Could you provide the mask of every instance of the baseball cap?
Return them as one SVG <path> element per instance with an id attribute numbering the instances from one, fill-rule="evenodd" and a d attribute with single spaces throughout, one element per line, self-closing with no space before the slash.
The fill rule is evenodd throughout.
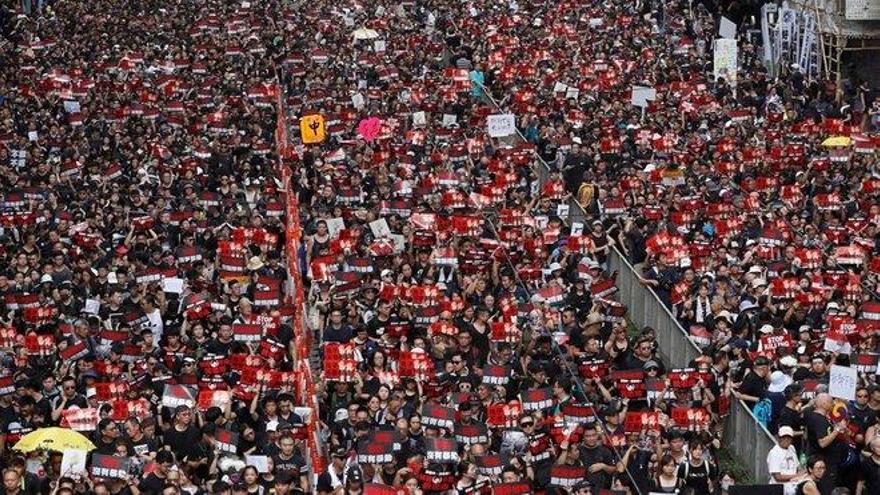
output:
<path id="1" fill-rule="evenodd" d="M 777 435 L 779 437 L 786 437 L 784 436 L 792 437 L 794 436 L 794 432 L 792 428 L 789 426 L 783 426 L 779 428 Z"/>

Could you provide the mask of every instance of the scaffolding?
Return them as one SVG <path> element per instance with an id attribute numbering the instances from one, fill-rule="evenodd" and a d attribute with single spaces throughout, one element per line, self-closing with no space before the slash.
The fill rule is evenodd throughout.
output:
<path id="1" fill-rule="evenodd" d="M 839 89 L 843 78 L 844 66 L 844 57 L 850 53 L 869 51 L 875 51 L 880 52 L 880 20 L 847 19 L 847 4 L 854 0 L 793 0 L 788 2 L 791 7 L 804 12 L 810 12 L 814 14 L 817 21 L 819 34 L 819 49 L 823 74 L 826 79 L 834 81 Z"/>

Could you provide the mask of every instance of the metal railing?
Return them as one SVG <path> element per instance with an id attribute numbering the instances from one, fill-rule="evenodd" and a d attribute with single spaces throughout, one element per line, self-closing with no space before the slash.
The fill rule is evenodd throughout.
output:
<path id="1" fill-rule="evenodd" d="M 638 327 L 650 326 L 655 329 L 661 355 L 673 366 L 685 366 L 701 355 L 700 350 L 691 340 L 688 334 L 652 289 L 642 285 L 634 268 L 617 248 L 613 247 L 609 257 L 609 270 L 618 272 L 617 280 L 620 301 L 627 306 L 631 320 Z M 766 455 L 775 444 L 775 439 L 757 420 L 747 405 L 743 401 L 732 399 L 729 415 L 725 418 L 723 444 L 737 458 L 753 477 L 755 483 L 764 483 L 770 478 L 766 462 Z"/>
<path id="2" fill-rule="evenodd" d="M 641 283 L 635 269 L 616 247 L 612 246 L 609 258 L 609 272 L 618 271 L 617 283 L 620 301 L 628 308 L 631 321 L 639 327 L 649 326 L 655 328 L 661 356 L 672 366 L 680 367 L 685 366 L 701 355 L 699 348 L 691 341 L 688 334 L 665 305 L 661 301 L 654 291 Z M 755 483 L 764 483 L 770 478 L 766 462 L 766 454 L 775 444 L 775 439 L 758 421 L 745 403 L 734 399 L 731 403 L 729 415 L 725 418 L 723 443 L 753 477 Z M 579 222 L 585 225 L 591 217 L 573 197 L 569 197 L 569 222 Z M 536 153 L 534 170 L 538 177 L 539 186 L 543 186 L 551 172 L 551 167 Z M 479 84 L 488 100 L 500 113 L 505 111 L 492 97 L 487 87 Z M 517 126 L 516 133 L 518 138 L 526 143 L 525 137 Z"/>

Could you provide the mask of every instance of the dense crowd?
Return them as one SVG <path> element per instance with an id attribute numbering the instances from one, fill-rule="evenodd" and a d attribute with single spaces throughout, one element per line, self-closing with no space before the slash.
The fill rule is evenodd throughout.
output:
<path id="1" fill-rule="evenodd" d="M 795 66 L 776 81 L 761 68 L 757 47 L 742 35 L 737 85 L 711 77 L 711 51 L 719 10 L 715 2 L 517 2 L 466 5 L 452 2 L 112 1 L 89 4 L 69 1 L 21 2 L 26 15 L 6 11 L 0 21 L 0 164 L 2 168 L 3 346 L 0 379 L 0 446 L 5 493 L 257 494 L 728 493 L 735 476 L 720 469 L 721 425 L 733 399 L 745 399 L 780 440 L 767 459 L 773 479 L 792 492 L 828 494 L 834 486 L 880 492 L 880 439 L 874 433 L 880 393 L 872 382 L 877 361 L 872 321 L 875 160 L 873 138 L 880 112 L 862 83 L 840 88 L 806 79 Z M 615 245 L 632 261 L 705 352 L 694 363 L 665 363 L 658 355 L 654 329 L 629 329 L 607 264 Z M 82 431 L 96 445 L 83 471 L 63 452 L 23 452 L 13 447 L 26 433 L 55 425 Z M 830 363 L 863 366 L 856 399 L 842 405 L 826 394 Z M 487 116 L 509 111 L 517 116 L 517 135 L 494 139 L 487 134 Z M 658 89 L 644 114 L 629 102 L 631 85 Z M 324 140 L 304 145 L 300 137 L 315 137 L 310 114 L 322 115 Z M 577 197 L 591 220 L 572 223 L 569 196 Z M 290 224 L 303 227 L 299 252 L 289 252 Z M 849 134 L 856 144 L 828 150 L 822 141 Z M 300 284 L 307 290 L 306 309 L 288 304 Z M 315 390 L 300 387 L 311 359 Z M 314 341 L 314 354 L 306 357 L 295 343 Z M 297 202 L 299 218 L 286 218 L 286 203 Z M 292 171 L 294 192 L 288 197 L 282 177 Z M 278 119 L 289 139 L 275 142 Z"/>

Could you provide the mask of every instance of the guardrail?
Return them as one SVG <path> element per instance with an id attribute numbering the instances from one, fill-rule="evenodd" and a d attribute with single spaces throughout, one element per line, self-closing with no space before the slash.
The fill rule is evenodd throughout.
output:
<path id="1" fill-rule="evenodd" d="M 285 162 L 291 155 L 288 138 L 287 113 L 282 80 L 276 68 L 276 109 L 277 117 L 275 133 L 278 162 L 277 166 L 281 177 L 286 206 L 286 232 L 285 247 L 288 272 L 286 303 L 292 305 L 295 313 L 292 318 L 293 340 L 291 347 L 288 351 L 293 362 L 296 376 L 295 396 L 297 403 L 310 410 L 310 416 L 306 425 L 305 439 L 306 457 L 310 459 L 312 471 L 315 475 L 322 473 L 326 465 L 325 450 L 318 432 L 320 412 L 315 390 L 314 381 L 308 358 L 312 339 L 312 334 L 306 323 L 306 301 L 302 275 L 298 259 L 302 240 L 302 228 L 300 221 L 297 196 L 292 184 L 292 172 Z"/>
<path id="2" fill-rule="evenodd" d="M 609 257 L 609 270 L 618 272 L 617 280 L 620 301 L 627 306 L 631 320 L 638 327 L 650 326 L 655 329 L 661 355 L 673 366 L 684 366 L 702 354 L 693 343 L 684 329 L 652 289 L 642 285 L 634 268 L 617 248 L 613 247 Z M 756 484 L 765 482 L 770 478 L 766 462 L 766 454 L 775 444 L 775 439 L 758 421 L 744 402 L 733 399 L 724 426 L 724 444 L 752 475 Z"/>

